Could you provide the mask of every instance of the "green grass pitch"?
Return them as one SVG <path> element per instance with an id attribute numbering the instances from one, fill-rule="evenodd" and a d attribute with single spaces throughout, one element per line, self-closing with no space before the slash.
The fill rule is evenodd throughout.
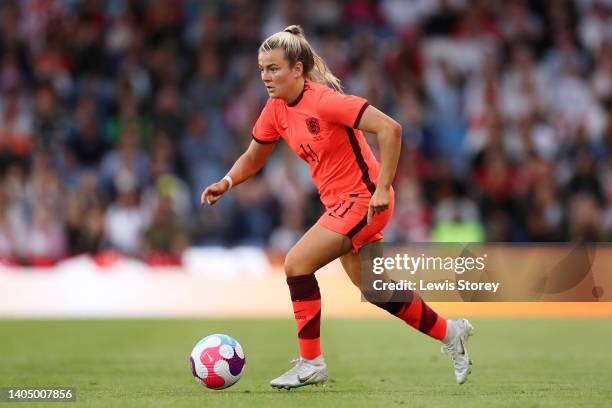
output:
<path id="1" fill-rule="evenodd" d="M 471 340 L 471 353 L 474 364 L 470 381 L 461 387 L 455 384 L 450 364 L 437 343 L 400 322 L 389 320 L 323 320 L 322 345 L 330 370 L 330 381 L 323 387 L 310 387 L 289 391 L 272 389 L 267 382 L 290 367 L 288 359 L 297 355 L 294 322 L 289 320 L 76 320 L 72 321 L 38 320 L 0 320 L 0 386 L 71 386 L 77 388 L 77 401 L 73 403 L 21 403 L 15 406 L 88 407 L 331 407 L 487 407 L 498 406 L 521 407 L 612 407 L 612 321 L 600 319 L 538 320 L 474 319 L 475 333 Z M 188 356 L 196 340 L 216 332 L 228 334 L 238 339 L 245 349 L 247 364 L 243 377 L 235 386 L 223 391 L 207 391 L 191 377 Z"/>

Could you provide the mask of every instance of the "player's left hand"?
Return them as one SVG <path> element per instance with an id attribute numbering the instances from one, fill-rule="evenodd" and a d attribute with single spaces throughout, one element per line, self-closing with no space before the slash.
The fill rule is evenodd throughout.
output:
<path id="1" fill-rule="evenodd" d="M 391 197 L 391 188 L 377 187 L 370 201 L 369 206 L 367 217 L 367 225 L 371 224 L 373 216 L 386 210 L 389 208 Z"/>

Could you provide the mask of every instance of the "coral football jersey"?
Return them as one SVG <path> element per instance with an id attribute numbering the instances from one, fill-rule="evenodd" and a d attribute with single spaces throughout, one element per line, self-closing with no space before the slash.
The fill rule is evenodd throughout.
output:
<path id="1" fill-rule="evenodd" d="M 323 204 L 327 207 L 335 205 L 339 200 L 346 199 L 369 201 L 376 188 L 379 171 L 379 164 L 360 130 L 356 129 L 368 103 L 365 99 L 355 96 L 342 94 L 321 84 L 306 81 L 302 93 L 293 103 L 287 104 L 281 99 L 269 98 L 253 129 L 253 138 L 260 143 L 274 143 L 282 137 L 296 154 L 309 164 L 313 181 L 318 190 Z"/>

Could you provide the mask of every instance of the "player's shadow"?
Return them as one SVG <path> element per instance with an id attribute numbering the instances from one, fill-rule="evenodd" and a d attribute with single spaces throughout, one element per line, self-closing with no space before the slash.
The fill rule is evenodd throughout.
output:
<path id="1" fill-rule="evenodd" d="M 331 393 L 338 394 L 342 393 L 349 394 L 354 394 L 354 391 L 335 388 L 328 386 L 305 386 L 298 389 L 287 390 L 283 389 L 278 389 L 270 388 L 270 390 L 237 390 L 233 392 L 237 394 L 256 395 L 267 395 L 274 394 L 276 395 L 285 393 L 289 393 L 289 394 L 297 392 L 304 393 L 304 392 L 311 393 Z"/>

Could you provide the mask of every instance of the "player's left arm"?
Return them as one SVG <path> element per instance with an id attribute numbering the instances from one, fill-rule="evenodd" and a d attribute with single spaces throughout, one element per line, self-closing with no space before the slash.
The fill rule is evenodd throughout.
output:
<path id="1" fill-rule="evenodd" d="M 381 163 L 379 176 L 376 190 L 371 199 L 368 212 L 367 223 L 370 224 L 373 215 L 380 212 L 384 211 L 389 207 L 391 198 L 391 188 L 399 160 L 401 147 L 401 139 L 402 129 L 400 124 L 379 110 L 372 106 L 368 106 L 365 110 L 358 124 L 358 128 L 365 132 L 376 134 L 379 145 Z"/>

